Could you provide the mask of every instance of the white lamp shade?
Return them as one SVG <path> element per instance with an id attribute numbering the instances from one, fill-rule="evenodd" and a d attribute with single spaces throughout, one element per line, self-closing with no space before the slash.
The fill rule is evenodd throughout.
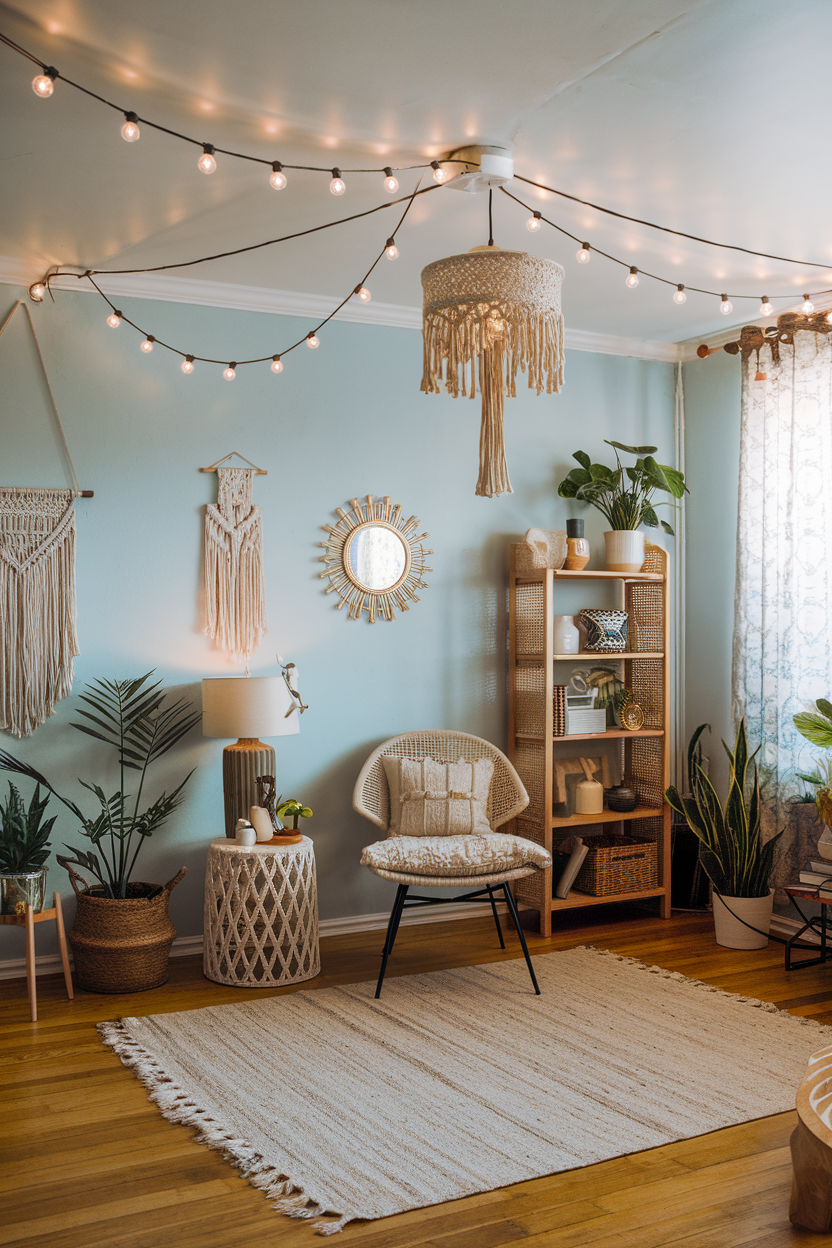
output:
<path id="1" fill-rule="evenodd" d="M 202 729 L 205 736 L 231 739 L 269 737 L 299 733 L 299 716 L 296 710 L 286 718 L 286 712 L 296 705 L 291 698 L 282 677 L 265 677 L 207 678 L 202 681 L 203 716 Z"/>

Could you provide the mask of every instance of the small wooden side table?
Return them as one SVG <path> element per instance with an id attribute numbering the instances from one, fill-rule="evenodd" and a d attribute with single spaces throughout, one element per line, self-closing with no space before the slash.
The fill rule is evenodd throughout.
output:
<path id="1" fill-rule="evenodd" d="M 204 921 L 204 975 L 219 983 L 238 986 L 269 987 L 305 981 L 320 973 L 316 872 L 313 841 L 305 835 L 298 844 L 281 846 L 265 844 L 246 847 L 224 837 L 210 841 L 206 867 Z"/>
<path id="2" fill-rule="evenodd" d="M 0 915 L 0 925 L 26 926 L 26 957 L 27 981 L 31 1022 L 37 1022 L 36 973 L 34 923 L 55 919 L 62 964 L 68 999 L 73 1000 L 74 996 L 60 897 L 56 891 L 53 895 L 53 907 L 36 912 L 27 903 L 24 914 Z"/>

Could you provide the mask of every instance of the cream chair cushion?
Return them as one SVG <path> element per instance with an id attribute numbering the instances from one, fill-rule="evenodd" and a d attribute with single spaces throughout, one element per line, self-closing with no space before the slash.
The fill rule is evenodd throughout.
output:
<path id="1" fill-rule="evenodd" d="M 491 875 L 523 867 L 548 868 L 551 864 L 551 856 L 545 848 L 527 839 L 501 832 L 489 832 L 485 834 L 422 836 L 396 835 L 370 845 L 363 850 L 361 863 L 369 868 L 417 875 L 447 877 Z"/>
<path id="2" fill-rule="evenodd" d="M 489 789 L 494 770 L 493 760 L 486 758 L 469 761 L 461 758 L 455 762 L 441 762 L 429 757 L 421 759 L 383 757 L 382 761 L 387 778 L 390 800 L 390 823 L 388 835 L 392 837 L 442 837 L 474 834 L 487 835 L 492 833 L 488 818 Z"/>

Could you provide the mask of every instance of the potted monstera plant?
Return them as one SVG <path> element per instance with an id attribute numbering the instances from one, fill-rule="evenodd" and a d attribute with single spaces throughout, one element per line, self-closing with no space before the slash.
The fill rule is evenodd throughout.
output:
<path id="1" fill-rule="evenodd" d="M 705 770 L 696 744 L 707 725 L 701 725 L 693 735 L 688 751 L 690 795 L 682 796 L 673 785 L 666 792 L 666 798 L 673 809 L 683 816 L 700 841 L 699 852 L 700 861 L 713 886 L 713 909 L 717 944 L 745 950 L 767 946 L 772 911 L 773 893 L 770 883 L 775 847 L 782 831 L 767 841 L 762 840 L 759 777 L 754 753 L 749 756 L 744 718 L 739 726 L 733 751 L 723 742 L 730 764 L 728 792 L 723 806 Z"/>
<path id="2" fill-rule="evenodd" d="M 69 856 L 58 856 L 58 862 L 67 869 L 78 901 L 75 923 L 69 934 L 78 985 L 90 991 L 114 993 L 142 991 L 166 982 L 169 950 L 176 933 L 168 914 L 169 894 L 186 873 L 186 867 L 164 886 L 133 880 L 137 857 L 147 838 L 160 828 L 184 799 L 183 790 L 192 772 L 170 793 L 164 792 L 142 805 L 148 769 L 198 723 L 201 716 L 183 699 L 168 701 L 159 681 L 148 685 L 152 672 L 133 680 L 99 681 L 85 687 L 74 728 L 111 746 L 116 752 L 119 771 L 119 788 L 109 797 L 98 783 L 80 782 L 95 797 L 97 808 L 88 815 L 73 801 L 63 796 L 33 767 L 0 750 L 0 768 L 29 777 L 56 797 L 71 812 L 88 847 L 68 846 Z M 78 866 L 93 878 L 90 884 L 74 868 Z M 128 793 L 128 776 L 137 781 Z"/>
<path id="3" fill-rule="evenodd" d="M 0 805 L 0 912 L 4 915 L 24 915 L 27 903 L 37 912 L 43 910 L 47 869 L 46 862 L 50 854 L 49 838 L 56 816 L 44 821 L 43 817 L 49 801 L 49 792 L 42 797 L 38 784 L 27 808 L 17 788 L 9 781 L 9 791 L 5 804 Z"/>
<path id="4" fill-rule="evenodd" d="M 580 467 L 571 470 L 558 487 L 559 496 L 589 503 L 602 512 L 611 527 L 605 534 L 607 570 L 629 573 L 640 571 L 644 561 L 645 538 L 641 525 L 654 528 L 659 526 L 670 535 L 674 532 L 670 524 L 656 515 L 655 506 L 672 505 L 687 492 L 683 473 L 667 465 L 660 464 L 652 457 L 658 448 L 651 446 L 630 446 L 613 441 L 605 440 L 615 451 L 616 468 L 592 462 L 588 453 L 577 451 L 573 455 Z M 635 465 L 622 466 L 619 451 L 636 456 Z M 669 499 L 653 501 L 657 491 L 669 495 Z"/>

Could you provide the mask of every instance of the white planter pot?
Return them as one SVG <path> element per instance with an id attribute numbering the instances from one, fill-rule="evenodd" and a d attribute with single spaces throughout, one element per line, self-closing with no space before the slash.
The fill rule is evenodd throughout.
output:
<path id="1" fill-rule="evenodd" d="M 640 572 L 644 562 L 645 534 L 640 530 L 616 530 L 604 532 L 606 551 L 606 570 L 630 573 Z"/>
<path id="2" fill-rule="evenodd" d="M 738 949 L 759 949 L 767 946 L 772 913 L 774 890 L 770 889 L 768 896 L 752 898 L 726 896 L 724 902 L 721 895 L 713 890 L 713 907 L 716 943 L 724 947 Z"/>

